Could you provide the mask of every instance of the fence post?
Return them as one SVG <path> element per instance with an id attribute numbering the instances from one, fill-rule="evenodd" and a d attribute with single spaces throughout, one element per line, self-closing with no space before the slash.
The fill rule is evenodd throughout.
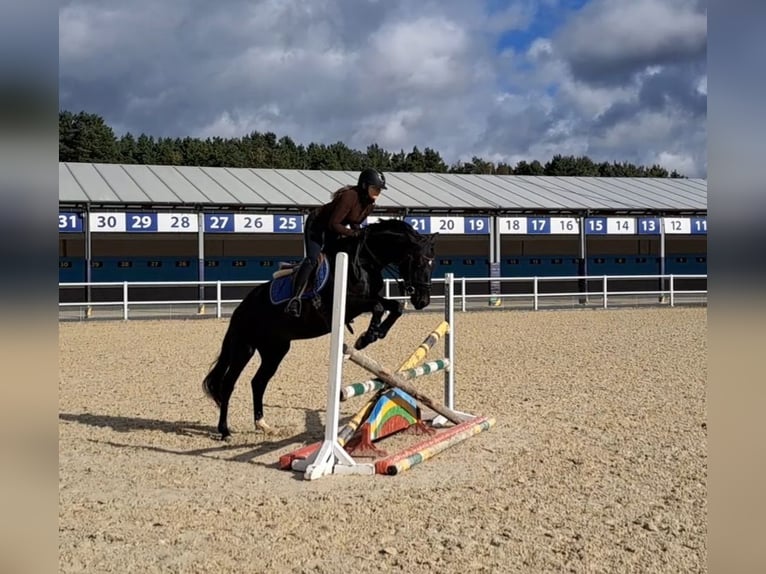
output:
<path id="1" fill-rule="evenodd" d="M 123 285 L 123 320 L 128 321 L 128 282 L 124 280 Z"/>
<path id="2" fill-rule="evenodd" d="M 219 320 L 222 316 L 222 289 L 221 282 L 219 279 L 216 283 L 216 315 Z"/>
<path id="3" fill-rule="evenodd" d="M 461 308 L 462 312 L 466 312 L 466 281 L 465 277 L 461 277 L 461 297 L 462 301 L 461 304 Z"/>
<path id="4" fill-rule="evenodd" d="M 536 275 L 533 279 L 533 290 L 534 310 L 537 311 L 538 309 L 538 278 Z"/>
<path id="5" fill-rule="evenodd" d="M 444 336 L 445 356 L 450 360 L 450 367 L 445 371 L 444 380 L 444 405 L 451 409 L 454 409 L 455 344 L 454 303 L 454 273 L 447 273 L 445 276 L 445 309 L 444 318 L 448 325 L 448 329 Z"/>
<path id="6" fill-rule="evenodd" d="M 603 277 L 603 308 L 606 309 L 608 308 L 608 278 L 605 274 Z"/>
<path id="7" fill-rule="evenodd" d="M 674 298 L 675 300 L 674 293 L 674 276 L 672 273 L 670 276 L 669 286 L 670 292 L 670 307 L 674 307 Z"/>

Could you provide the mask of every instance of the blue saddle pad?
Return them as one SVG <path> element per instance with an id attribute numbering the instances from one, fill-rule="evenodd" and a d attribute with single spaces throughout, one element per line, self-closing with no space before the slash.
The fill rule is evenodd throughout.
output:
<path id="1" fill-rule="evenodd" d="M 271 303 L 275 305 L 288 301 L 292 296 L 292 285 L 295 273 L 272 280 L 270 288 L 270 295 Z M 313 297 L 323 289 L 327 282 L 329 275 L 329 263 L 327 258 L 323 258 L 314 275 L 315 277 L 314 281 L 307 286 L 300 299 L 308 299 Z"/>

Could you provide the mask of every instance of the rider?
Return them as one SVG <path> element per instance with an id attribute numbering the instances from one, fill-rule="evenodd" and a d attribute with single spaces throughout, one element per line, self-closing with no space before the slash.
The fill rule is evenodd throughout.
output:
<path id="1" fill-rule="evenodd" d="M 293 285 L 292 297 L 285 309 L 286 314 L 299 318 L 301 311 L 301 302 L 300 297 L 312 272 L 317 266 L 320 253 L 323 249 L 327 250 L 342 236 L 359 236 L 362 223 L 372 211 L 376 201 L 382 190 L 387 188 L 384 174 L 375 169 L 367 168 L 360 173 L 357 185 L 340 188 L 334 193 L 331 201 L 313 210 L 307 218 L 304 231 L 304 237 L 306 256 L 298 268 Z"/>

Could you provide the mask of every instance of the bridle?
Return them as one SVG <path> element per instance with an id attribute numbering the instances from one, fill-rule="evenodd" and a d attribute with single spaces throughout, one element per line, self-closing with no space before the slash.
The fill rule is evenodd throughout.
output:
<path id="1" fill-rule="evenodd" d="M 397 263 L 393 263 L 383 264 L 373 252 L 367 242 L 368 233 L 365 228 L 358 244 L 352 265 L 358 273 L 360 266 L 361 268 L 360 257 L 362 251 L 374 263 L 381 268 L 381 273 L 387 269 L 396 281 L 402 291 L 408 295 L 412 295 L 417 288 L 430 291 L 431 285 L 430 281 L 413 281 L 414 272 L 418 258 L 413 253 L 409 253 Z M 433 264 L 433 258 L 423 257 L 429 267 Z M 383 234 L 388 233 L 392 232 L 383 232 Z"/>
<path id="2" fill-rule="evenodd" d="M 406 262 L 406 277 L 402 280 L 397 279 L 397 281 L 404 290 L 407 295 L 412 295 L 418 287 L 424 290 L 430 290 L 431 286 L 430 281 L 413 281 L 414 271 L 416 267 L 416 257 L 410 252 L 398 265 L 401 271 L 402 263 Z M 429 268 L 433 263 L 433 258 L 422 256 Z"/>

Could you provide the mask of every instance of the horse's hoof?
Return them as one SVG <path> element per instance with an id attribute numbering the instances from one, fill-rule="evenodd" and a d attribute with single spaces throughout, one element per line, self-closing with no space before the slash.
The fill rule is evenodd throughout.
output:
<path id="1" fill-rule="evenodd" d="M 213 437 L 220 441 L 225 442 L 229 442 L 231 438 L 231 434 L 229 433 L 220 433 L 216 435 Z"/>
<path id="2" fill-rule="evenodd" d="M 255 421 L 256 430 L 261 430 L 267 435 L 276 433 L 276 429 L 268 424 L 262 419 Z"/>

